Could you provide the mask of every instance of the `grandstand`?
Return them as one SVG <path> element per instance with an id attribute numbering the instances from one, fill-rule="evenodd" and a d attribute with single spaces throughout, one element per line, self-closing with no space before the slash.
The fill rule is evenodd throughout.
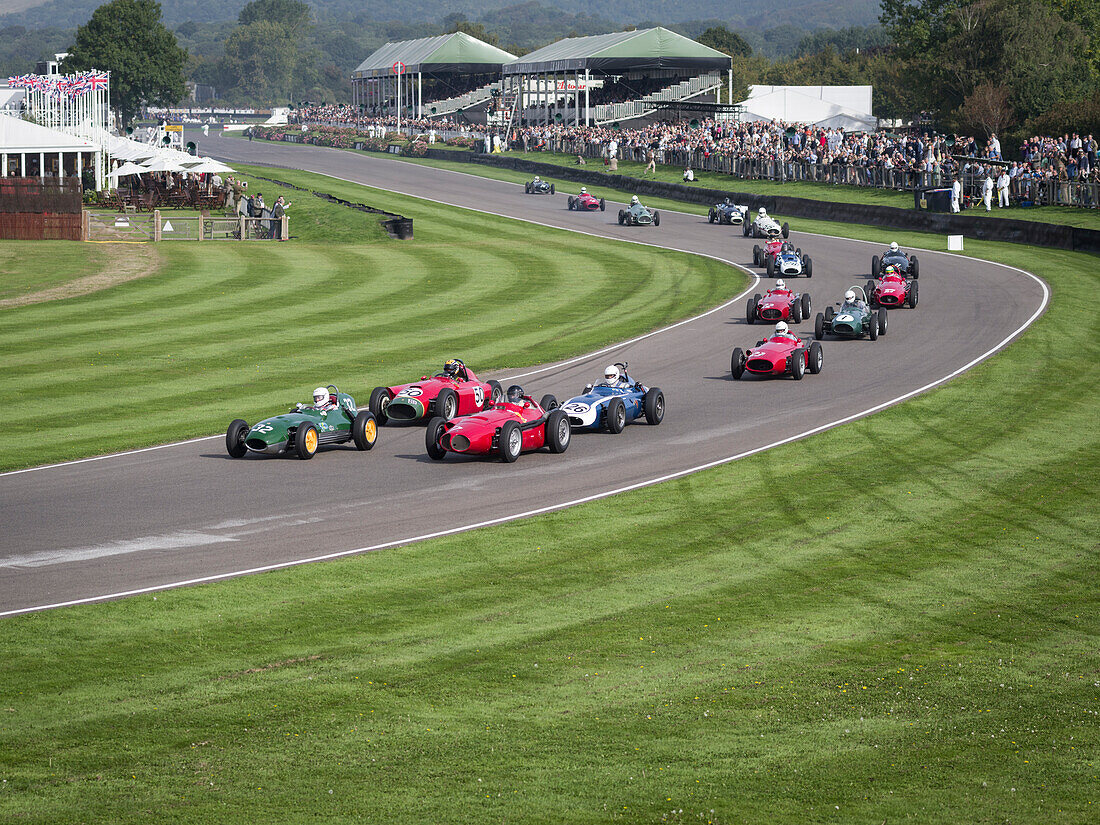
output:
<path id="1" fill-rule="evenodd" d="M 400 112 L 403 116 L 443 115 L 468 106 L 484 105 L 491 97 L 492 87 L 499 82 L 502 65 L 516 60 L 514 55 L 460 32 L 440 36 L 386 43 L 367 58 L 352 72 L 353 99 L 356 106 L 373 115 L 388 115 Z M 404 73 L 399 84 L 394 68 L 398 64 L 404 65 Z M 440 101 L 433 106 L 423 104 L 426 96 L 428 101 Z"/>

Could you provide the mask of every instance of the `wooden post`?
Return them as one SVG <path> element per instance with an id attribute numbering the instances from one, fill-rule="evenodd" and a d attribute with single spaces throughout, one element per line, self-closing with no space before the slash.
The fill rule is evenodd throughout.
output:
<path id="1" fill-rule="evenodd" d="M 239 219 L 239 240 L 246 240 L 246 218 L 242 215 Z"/>
<path id="2" fill-rule="evenodd" d="M 162 235 L 160 217 L 160 210 L 154 210 L 153 214 L 154 226 L 154 233 L 153 238 L 154 242 L 160 242 L 162 239 Z"/>
<path id="3" fill-rule="evenodd" d="M 81 230 L 81 240 L 86 242 L 90 240 L 90 212 L 86 209 L 82 209 Z"/>
<path id="4" fill-rule="evenodd" d="M 282 241 L 288 241 L 288 217 L 285 211 L 281 218 L 280 239 Z"/>

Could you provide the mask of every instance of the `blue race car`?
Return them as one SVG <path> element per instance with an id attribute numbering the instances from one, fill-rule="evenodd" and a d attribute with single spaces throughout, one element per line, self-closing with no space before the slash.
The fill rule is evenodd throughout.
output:
<path id="1" fill-rule="evenodd" d="M 568 400 L 561 408 L 566 414 L 572 429 L 598 430 L 603 429 L 616 434 L 622 432 L 626 424 L 644 416 L 648 424 L 659 425 L 663 419 L 665 408 L 665 399 L 659 387 L 648 388 L 627 375 L 627 363 L 616 363 L 605 372 L 605 376 L 616 375 L 585 387 L 583 394 Z"/>

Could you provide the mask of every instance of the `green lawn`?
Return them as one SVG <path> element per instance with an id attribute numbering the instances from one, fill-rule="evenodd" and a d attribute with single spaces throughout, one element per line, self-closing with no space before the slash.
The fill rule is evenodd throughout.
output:
<path id="1" fill-rule="evenodd" d="M 1097 596 L 1098 468 L 1096 341 L 1096 257 L 968 241 L 968 251 L 1039 273 L 1055 290 L 1049 311 L 1009 349 L 938 390 L 830 432 L 681 480 L 523 522 L 331 563 L 0 622 L 5 667 L 0 692 L 0 818 L 5 821 L 218 822 L 767 822 L 1092 822 L 1100 802 L 1100 600 Z"/>
<path id="2" fill-rule="evenodd" d="M 245 173 L 264 174 L 414 218 L 415 241 L 389 240 L 375 217 L 252 178 L 248 190 L 263 193 L 270 204 L 280 192 L 289 196 L 292 242 L 233 242 L 105 245 L 64 242 L 0 242 L 4 289 L 25 294 L 60 284 L 85 272 L 113 274 L 121 264 L 142 276 L 76 297 L 0 308 L 0 402 L 8 412 L 7 438 L 0 454 L 0 471 L 214 433 L 236 417 L 256 418 L 303 398 L 319 383 L 335 383 L 364 402 L 371 387 L 422 374 L 448 357 L 461 356 L 479 371 L 526 365 L 574 355 L 648 331 L 722 302 L 744 288 L 745 274 L 710 259 L 541 228 L 298 172 L 244 168 Z M 67 413 L 42 439 L 40 412 L 44 404 Z M 125 424 L 119 421 L 119 405 L 127 409 Z"/>

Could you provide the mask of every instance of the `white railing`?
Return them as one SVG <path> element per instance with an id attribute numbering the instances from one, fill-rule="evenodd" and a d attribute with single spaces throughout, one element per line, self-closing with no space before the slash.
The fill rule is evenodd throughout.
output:
<path id="1" fill-rule="evenodd" d="M 439 101 L 428 103 L 424 106 L 426 113 L 430 116 L 437 116 L 451 113 L 490 100 L 492 90 L 499 85 L 496 83 L 490 83 L 462 95 Z M 431 112 L 434 106 L 435 111 Z"/>
<path id="2" fill-rule="evenodd" d="M 643 116 L 656 110 L 660 104 L 684 100 L 714 91 L 722 87 L 722 78 L 719 74 L 712 73 L 692 78 L 672 86 L 647 95 L 637 100 L 621 103 L 597 105 L 593 107 L 595 123 L 600 124 L 630 119 Z"/>

